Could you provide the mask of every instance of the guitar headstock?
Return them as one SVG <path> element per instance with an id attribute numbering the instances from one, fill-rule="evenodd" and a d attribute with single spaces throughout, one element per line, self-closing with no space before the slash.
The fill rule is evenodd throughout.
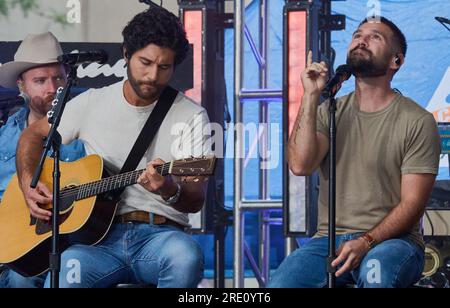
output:
<path id="1" fill-rule="evenodd" d="M 208 156 L 210 157 L 193 158 L 195 157 L 173 161 L 172 169 L 171 170 L 171 174 L 178 176 L 209 176 L 213 174 L 215 166 L 216 158 L 215 156 Z"/>
<path id="2" fill-rule="evenodd" d="M 61 93 L 62 93 L 64 89 L 63 87 L 59 87 L 57 90 L 54 98 L 51 105 L 52 105 L 51 109 L 47 112 L 48 123 L 53 124 L 54 119 L 53 115 L 54 117 L 55 112 L 58 112 L 58 108 L 60 108 L 60 106 L 59 102 L 61 97 Z"/>

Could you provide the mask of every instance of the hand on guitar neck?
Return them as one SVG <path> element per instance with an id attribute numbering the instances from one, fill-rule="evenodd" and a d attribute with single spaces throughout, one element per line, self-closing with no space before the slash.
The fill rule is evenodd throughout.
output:
<path id="1" fill-rule="evenodd" d="M 166 200 L 172 196 L 176 193 L 177 187 L 170 175 L 162 176 L 155 168 L 166 163 L 158 158 L 148 163 L 146 168 L 144 172 L 140 175 L 137 181 L 140 185 L 150 192 L 161 195 L 162 198 Z"/>
<path id="2" fill-rule="evenodd" d="M 180 194 L 175 203 L 170 205 L 181 212 L 190 213 L 198 212 L 203 207 L 207 186 L 207 177 L 197 176 L 183 176 L 177 185 L 170 174 L 165 176 L 164 175 L 164 170 L 157 170 L 166 164 L 164 161 L 158 158 L 148 163 L 146 168 L 139 177 L 137 181 L 139 184 L 147 190 L 153 193 L 158 194 L 166 201 L 177 194 L 178 187 L 180 187 Z"/>

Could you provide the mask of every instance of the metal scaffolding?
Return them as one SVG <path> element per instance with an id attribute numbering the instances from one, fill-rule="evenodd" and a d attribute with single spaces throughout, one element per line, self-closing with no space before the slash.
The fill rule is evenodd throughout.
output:
<path id="1" fill-rule="evenodd" d="M 271 200 L 268 196 L 268 170 L 260 167 L 259 187 L 260 195 L 258 200 L 245 200 L 242 193 L 243 189 L 242 181 L 243 175 L 243 166 L 242 159 L 244 152 L 243 146 L 244 138 L 243 131 L 236 129 L 234 134 L 234 270 L 233 285 L 237 288 L 244 287 L 244 254 L 248 259 L 257 280 L 261 287 L 265 286 L 269 278 L 270 234 L 270 226 L 274 224 L 282 224 L 282 219 L 270 217 L 271 212 L 275 210 L 281 211 L 283 204 L 283 200 Z M 234 0 L 234 30 L 235 38 L 234 74 L 235 78 L 234 87 L 234 119 L 236 124 L 243 122 L 243 103 L 250 100 L 259 102 L 259 123 L 265 124 L 269 123 L 269 102 L 282 102 L 283 94 L 282 89 L 267 89 L 267 80 L 268 63 L 267 59 L 268 37 L 268 0 L 260 0 L 259 21 L 259 49 L 254 41 L 252 36 L 245 24 L 245 9 L 244 0 Z M 243 89 L 243 67 L 244 35 L 258 64 L 260 73 L 259 89 Z M 259 266 L 244 240 L 245 218 L 244 213 L 251 210 L 259 212 Z M 260 139 L 262 152 L 268 150 L 268 134 L 267 125 L 262 125 L 263 128 Z M 285 251 L 288 255 L 295 247 L 292 238 L 287 238 Z M 265 163 L 264 158 L 260 158 L 260 165 Z"/>

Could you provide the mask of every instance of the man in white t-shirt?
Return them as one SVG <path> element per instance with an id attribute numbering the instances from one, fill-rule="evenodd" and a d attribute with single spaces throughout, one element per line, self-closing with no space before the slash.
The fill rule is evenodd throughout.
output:
<path id="1" fill-rule="evenodd" d="M 203 207 L 206 185 L 204 181 L 187 181 L 159 175 L 154 168 L 165 161 L 208 154 L 209 148 L 209 136 L 203 134 L 203 127 L 209 123 L 205 109 L 179 93 L 137 169 L 146 168 L 138 180 L 139 185 L 128 186 L 122 194 L 114 223 L 105 238 L 96 246 L 73 245 L 62 253 L 60 280 L 60 287 L 107 287 L 120 283 L 149 283 L 164 287 L 196 287 L 203 275 L 203 254 L 199 245 L 193 238 L 184 232 L 184 228 L 189 226 L 187 214 L 199 211 Z M 115 174 L 121 169 L 136 139 L 172 75 L 175 66 L 184 59 L 189 47 L 186 35 L 178 18 L 163 8 L 152 8 L 135 16 L 123 30 L 123 52 L 127 67 L 128 79 L 104 88 L 87 91 L 74 99 L 66 108 L 59 129 L 64 144 L 78 138 L 84 142 L 87 154 L 98 154 L 103 157 L 106 171 Z M 50 220 L 51 212 L 40 208 L 39 204 L 51 203 L 51 191 L 40 182 L 35 190 L 30 188 L 33 169 L 38 159 L 41 147 L 41 137 L 47 135 L 49 128 L 44 118 L 24 131 L 19 143 L 17 158 L 20 183 L 32 216 L 41 219 Z M 79 262 L 81 272 L 78 279 L 68 279 L 73 259 Z"/>

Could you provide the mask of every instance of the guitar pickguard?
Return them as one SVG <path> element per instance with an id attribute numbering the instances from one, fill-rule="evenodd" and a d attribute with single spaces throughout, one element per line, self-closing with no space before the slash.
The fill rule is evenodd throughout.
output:
<path id="1" fill-rule="evenodd" d="M 59 225 L 60 225 L 69 217 L 71 213 L 76 199 L 76 195 L 67 195 L 60 198 Z M 30 225 L 36 225 L 35 232 L 37 235 L 41 235 L 51 231 L 52 227 L 51 221 L 46 221 L 32 217 L 30 215 Z M 52 208 L 47 209 L 52 211 Z"/>
<path id="2" fill-rule="evenodd" d="M 35 231 L 37 235 L 41 235 L 52 231 L 52 223 L 50 219 L 50 221 L 46 221 L 39 219 L 37 219 L 36 222 L 36 226 Z M 59 225 L 60 225 L 65 222 L 65 220 L 69 217 L 72 210 L 69 211 L 65 213 L 60 215 L 59 216 Z"/>

